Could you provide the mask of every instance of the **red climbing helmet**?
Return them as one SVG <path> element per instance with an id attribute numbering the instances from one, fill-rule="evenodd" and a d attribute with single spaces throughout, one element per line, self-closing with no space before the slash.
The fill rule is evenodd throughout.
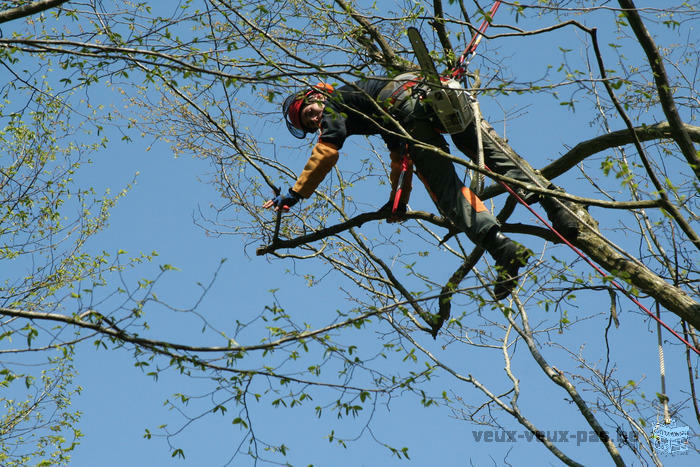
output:
<path id="1" fill-rule="evenodd" d="M 307 90 L 298 92 L 287 97 L 282 105 L 282 109 L 286 124 L 288 129 L 293 136 L 300 139 L 304 138 L 309 131 L 301 124 L 301 112 L 304 106 L 309 103 L 308 98 L 315 94 L 319 94 L 326 95 L 333 92 L 333 87 L 329 84 L 321 82 Z"/>

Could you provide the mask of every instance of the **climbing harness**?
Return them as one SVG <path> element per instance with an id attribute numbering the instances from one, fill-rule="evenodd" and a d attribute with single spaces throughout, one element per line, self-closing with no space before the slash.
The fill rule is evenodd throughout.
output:
<path id="1" fill-rule="evenodd" d="M 478 145 L 478 166 L 484 169 L 482 138 L 479 130 L 481 118 L 477 100 L 458 81 L 466 75 L 466 68 L 491 20 L 501 2 L 496 0 L 487 16 L 473 36 L 468 46 L 460 57 L 456 66 L 449 76 L 441 77 L 438 72 L 419 31 L 412 27 L 408 28 L 407 33 L 428 85 L 423 100 L 430 105 L 445 131 L 450 134 L 462 133 L 472 121 L 475 121 Z M 388 107 L 400 104 L 397 99 L 403 93 L 404 99 L 409 97 L 407 90 L 421 84 L 416 74 L 408 73 L 398 76 L 379 93 L 378 101 Z M 407 150 L 402 156 L 400 177 L 393 204 L 392 213 L 396 213 L 400 200 L 404 176 L 409 167 Z M 483 188 L 485 176 L 478 172 L 472 179 L 471 190 L 479 194 Z"/>
<path id="2" fill-rule="evenodd" d="M 377 101 L 389 114 L 393 108 L 398 108 L 408 99 L 413 95 L 412 89 L 421 83 L 418 73 L 409 72 L 398 75 L 392 79 L 382 88 L 377 97 Z"/>

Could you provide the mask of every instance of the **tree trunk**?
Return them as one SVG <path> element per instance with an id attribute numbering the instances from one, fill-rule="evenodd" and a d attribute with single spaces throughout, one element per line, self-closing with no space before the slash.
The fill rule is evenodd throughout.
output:
<path id="1" fill-rule="evenodd" d="M 641 264 L 630 260 L 622 255 L 588 228 L 582 228 L 577 240 L 573 243 L 590 258 L 615 277 L 622 277 L 633 286 L 657 300 L 662 306 L 682 319 L 687 321 L 695 328 L 700 328 L 700 303 L 694 300 L 684 291 L 665 281 L 652 271 Z M 490 127 L 484 128 L 521 167 L 527 173 L 535 179 L 537 184 L 544 188 L 550 183 L 546 178 L 536 171 L 502 139 L 496 135 L 494 129 Z M 573 205 L 574 211 L 589 226 L 599 233 L 598 224 L 592 216 L 580 205 Z"/>

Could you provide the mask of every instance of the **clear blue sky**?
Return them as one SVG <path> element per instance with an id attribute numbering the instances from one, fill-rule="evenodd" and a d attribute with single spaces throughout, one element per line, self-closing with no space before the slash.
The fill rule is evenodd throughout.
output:
<path id="1" fill-rule="evenodd" d="M 211 213 L 210 203 L 219 204 L 218 196 L 206 177 L 213 169 L 207 161 L 187 156 L 175 158 L 167 146 L 159 144 L 146 151 L 149 142 L 137 139 L 130 143 L 116 141 L 93 157 L 95 163 L 78 174 L 78 182 L 95 186 L 98 192 L 123 189 L 138 171 L 137 183 L 113 210 L 109 229 L 91 241 L 91 249 L 108 251 L 125 250 L 131 255 L 156 250 L 160 256 L 152 264 L 125 274 L 126 281 L 157 275 L 159 264 L 172 264 L 180 269 L 167 274 L 158 287 L 158 295 L 175 307 L 193 307 L 202 289 L 196 282 L 209 283 L 221 260 L 227 258 L 214 285 L 197 309 L 211 324 L 231 331 L 234 320 L 248 320 L 276 300 L 270 290 L 276 289 L 276 299 L 293 315 L 316 324 L 325 323 L 330 312 L 353 307 L 338 290 L 333 276 L 318 287 L 307 288 L 304 278 L 290 274 L 288 270 L 321 274 L 325 269 L 289 261 L 271 261 L 254 255 L 256 244 L 245 246 L 245 239 L 236 236 L 210 237 L 193 222 L 200 208 Z M 526 439 L 524 428 L 505 416 L 504 430 L 514 430 L 517 442 L 488 442 L 489 434 L 479 432 L 480 427 L 458 420 L 445 408 L 423 408 L 415 395 L 407 393 L 403 398 L 379 399 L 368 431 L 365 427 L 370 413 L 338 423 L 331 414 L 319 419 L 313 414 L 313 406 L 333 398 L 321 396 L 300 409 L 273 409 L 268 402 L 250 405 L 256 431 L 264 438 L 291 446 L 288 461 L 295 465 L 339 466 L 438 465 L 451 466 L 502 465 L 504 457 L 513 465 L 557 465 L 557 460 L 540 444 Z M 202 394 L 203 400 L 192 402 L 190 415 L 199 415 L 197 409 L 210 407 L 208 382 L 167 372 L 156 381 L 136 367 L 128 350 L 95 350 L 88 342 L 77 351 L 78 384 L 85 388 L 73 405 L 84 413 L 80 426 L 85 436 L 72 458 L 74 466 L 147 466 L 166 465 L 211 466 L 226 464 L 240 441 L 240 429 L 231 424 L 232 415 L 209 415 L 190 424 L 172 443 L 185 450 L 186 459 L 172 459 L 162 439 L 144 440 L 144 428 L 155 432 L 162 422 L 175 429 L 183 419 L 163 404 L 174 393 Z M 506 132 L 511 145 L 538 168 L 580 141 L 599 134 L 599 129 L 587 126 L 588 114 L 572 113 L 548 96 L 539 100 L 513 95 L 480 102 L 488 120 L 498 122 L 504 113 L 526 106 L 519 117 L 509 121 Z M 636 381 L 644 377 L 649 398 L 660 390 L 655 328 L 625 300 L 620 311 L 623 327 L 611 331 L 617 355 L 629 355 L 619 372 Z M 521 350 L 517 363 L 527 385 L 520 404 L 543 430 L 564 431 L 569 435 L 590 430 L 580 415 L 560 403 L 567 395 L 560 389 L 552 386 Z M 201 344 L 201 321 L 155 307 L 149 320 L 151 337 Z M 501 40 L 502 53 L 522 75 L 518 79 L 537 78 L 536 59 L 560 63 L 556 48 L 534 40 L 524 49 L 518 39 Z M 502 379 L 503 362 L 477 350 L 450 349 L 439 355 L 465 374 L 472 374 L 486 382 Z M 679 345 L 667 348 L 667 383 L 672 400 L 679 400 L 688 383 Z M 600 352 L 604 315 L 579 325 L 571 338 L 572 350 L 584 345 L 584 352 Z M 587 465 L 596 464 L 604 454 L 601 444 L 582 440 L 579 435 L 561 446 L 566 454 Z M 347 338 L 361 346 L 377 346 L 375 333 L 384 328 L 376 323 L 362 330 L 349 332 Z M 442 374 L 426 388 L 437 390 L 446 386 L 467 399 L 474 391 Z M 281 146 L 293 143 L 280 121 L 269 122 L 261 139 L 276 137 Z M 451 257 L 436 258 L 430 266 L 441 282 L 457 267 Z M 555 181 L 574 194 L 587 195 L 578 174 L 573 173 Z M 372 437 L 397 447 L 408 446 L 411 461 L 398 461 Z M 332 426 L 344 438 L 360 438 L 345 449 L 323 439 Z M 358 190 L 358 195 L 377 208 L 387 200 L 385 192 Z M 412 204 L 415 208 L 434 211 L 418 182 Z M 289 151 L 289 166 L 302 168 L 308 149 Z M 668 465 L 698 465 L 697 454 L 668 459 Z M 363 141 L 345 147 L 342 158 L 366 151 Z M 656 27 L 659 43 L 678 40 L 674 33 Z M 420 342 L 439 353 L 441 344 L 421 335 Z M 608 304 L 583 300 L 578 306 L 606 308 Z M 570 254 L 559 246 L 553 254 L 571 260 Z M 695 420 L 690 405 L 682 413 L 684 420 Z M 240 456 L 230 465 L 249 465 L 249 459 Z M 516 219 L 532 220 L 520 207 Z M 625 232 L 618 232 L 614 240 L 626 244 Z M 510 21 L 508 8 L 503 8 L 501 20 Z M 518 237 L 536 248 L 541 242 Z M 372 233 L 377 227 L 369 224 L 361 229 Z M 614 223 L 613 217 L 598 218 L 603 223 Z M 562 38 L 575 34 L 570 29 L 560 33 Z M 559 350 L 545 346 L 555 356 Z M 664 2 L 645 2 L 660 7 Z M 105 92 L 106 102 L 114 98 Z"/>

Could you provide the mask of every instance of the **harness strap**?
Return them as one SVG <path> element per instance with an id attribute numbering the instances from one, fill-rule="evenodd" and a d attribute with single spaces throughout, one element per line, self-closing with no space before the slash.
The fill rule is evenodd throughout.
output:
<path id="1" fill-rule="evenodd" d="M 414 73 L 405 73 L 395 77 L 379 92 L 377 99 L 380 104 L 385 110 L 389 111 L 402 103 L 412 95 L 406 91 L 421 83 L 420 82 L 418 75 Z"/>

